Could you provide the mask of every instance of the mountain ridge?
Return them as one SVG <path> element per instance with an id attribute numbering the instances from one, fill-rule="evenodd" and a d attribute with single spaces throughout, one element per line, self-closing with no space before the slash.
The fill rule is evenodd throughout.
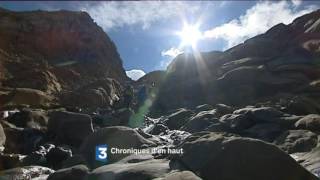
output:
<path id="1" fill-rule="evenodd" d="M 308 86 L 308 84 L 320 78 L 319 64 L 320 30 L 320 9 L 297 18 L 291 23 L 287 25 L 281 23 L 271 28 L 264 33 L 251 38 L 223 52 L 216 52 L 200 53 L 200 58 L 199 55 L 182 54 L 176 57 L 170 64 L 167 69 L 166 81 L 164 81 L 159 91 L 158 99 L 154 102 L 155 110 L 159 107 L 165 107 L 166 110 L 181 107 L 193 107 L 200 104 L 207 103 L 211 104 L 222 103 L 239 106 L 247 105 L 268 97 L 272 98 L 279 93 L 287 93 L 295 96 L 291 89 L 301 86 Z"/>

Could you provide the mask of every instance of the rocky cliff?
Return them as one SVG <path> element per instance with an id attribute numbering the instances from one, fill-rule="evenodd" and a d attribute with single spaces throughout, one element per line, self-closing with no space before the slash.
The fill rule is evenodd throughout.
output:
<path id="1" fill-rule="evenodd" d="M 120 57 L 114 44 L 108 36 L 91 18 L 87 13 L 83 12 L 60 11 L 52 12 L 40 11 L 22 12 L 0 11 L 0 37 L 1 61 L 7 73 L 2 83 L 5 86 L 17 87 L 24 86 L 17 83 L 33 84 L 34 77 L 52 79 L 56 79 L 63 85 L 68 86 L 73 85 L 78 86 L 83 83 L 94 80 L 109 77 L 122 81 L 126 79 L 126 77 Z M 44 83 L 40 82 L 34 87 L 43 90 L 47 90 L 43 87 L 39 87 Z"/>
<path id="2" fill-rule="evenodd" d="M 120 56 L 117 51 L 115 45 L 105 32 L 93 20 L 86 12 L 57 11 L 53 12 L 42 11 L 16 12 L 1 10 L 0 15 L 0 83 L 2 87 L 11 88 L 28 88 L 42 91 L 48 94 L 52 94 L 56 95 L 63 91 L 72 91 L 80 89 L 84 86 L 109 78 L 111 78 L 119 82 L 120 84 L 127 80 Z M 101 92 L 94 93 L 101 95 Z"/>
<path id="3" fill-rule="evenodd" d="M 136 81 L 134 84 L 139 86 L 140 85 L 154 86 L 158 87 L 163 81 L 165 79 L 166 73 L 165 71 L 155 71 L 148 73 Z"/>
<path id="4" fill-rule="evenodd" d="M 263 34 L 254 37 L 245 41 L 245 42 L 223 52 L 219 52 L 215 51 L 206 53 L 182 54 L 175 58 L 168 68 L 166 80 L 160 89 L 157 102 L 154 105 L 158 111 L 159 107 L 165 110 L 180 107 L 193 107 L 198 104 L 207 103 L 213 104 L 218 103 L 224 103 L 237 106 L 242 106 L 259 102 L 262 103 L 272 100 L 290 104 L 289 99 L 303 99 L 310 102 L 319 100 L 320 95 L 317 91 L 319 86 L 320 70 L 320 53 L 319 49 L 320 45 L 320 10 L 307 14 L 296 19 L 289 25 L 281 24 L 276 25 Z M 319 112 L 319 106 L 313 108 L 312 112 Z"/>

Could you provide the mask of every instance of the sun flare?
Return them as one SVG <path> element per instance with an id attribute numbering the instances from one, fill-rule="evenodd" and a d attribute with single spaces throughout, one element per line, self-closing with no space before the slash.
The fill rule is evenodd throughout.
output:
<path id="1" fill-rule="evenodd" d="M 178 33 L 181 39 L 181 42 L 182 46 L 189 46 L 196 47 L 197 43 L 200 40 L 201 36 L 201 32 L 199 30 L 197 25 L 195 25 L 185 24 L 182 30 Z"/>

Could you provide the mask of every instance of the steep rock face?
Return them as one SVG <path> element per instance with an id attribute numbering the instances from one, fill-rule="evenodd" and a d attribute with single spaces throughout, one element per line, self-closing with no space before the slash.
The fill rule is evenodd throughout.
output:
<path id="1" fill-rule="evenodd" d="M 154 84 L 154 86 L 156 86 L 160 85 L 165 78 L 166 74 L 166 72 L 164 71 L 154 71 L 149 73 L 148 73 L 139 79 L 138 80 L 135 84 L 140 85 L 150 85 Z"/>
<path id="2" fill-rule="evenodd" d="M 80 88 L 70 92 L 65 92 L 61 94 L 61 98 L 60 104 L 64 106 L 75 107 L 75 106 L 82 107 L 89 107 L 91 108 L 104 107 L 112 105 L 119 100 L 119 99 L 121 95 L 121 86 L 117 81 L 113 79 L 107 78 L 108 79 L 99 80 L 92 83 L 90 83 Z"/>
<path id="3" fill-rule="evenodd" d="M 113 78 L 119 81 L 127 80 L 120 57 L 114 44 L 108 36 L 91 18 L 87 13 L 83 12 L 60 11 L 52 12 L 40 11 L 22 12 L 0 11 L 0 65 L 1 71 L 0 78 L 2 86 L 13 87 L 24 87 L 42 90 L 48 92 L 58 91 L 62 88 L 72 89 L 102 78 Z"/>
<path id="4" fill-rule="evenodd" d="M 312 89 L 316 88 L 312 84 L 320 78 L 319 57 L 320 37 L 319 32 L 320 10 L 307 14 L 296 19 L 289 25 L 279 24 L 271 28 L 265 33 L 247 40 L 243 43 L 238 45 L 223 52 L 214 51 L 205 53 L 181 54 L 174 59 L 167 69 L 167 76 L 159 91 L 157 100 L 154 104 L 154 109 L 161 109 L 165 111 L 171 109 L 181 107 L 193 107 L 200 104 L 209 103 L 222 103 L 240 106 L 252 103 L 262 102 L 267 99 L 279 100 L 279 93 L 281 98 L 285 96 L 280 94 L 286 93 L 288 98 L 294 97 L 298 93 L 309 98 L 316 99 L 319 97 Z"/>

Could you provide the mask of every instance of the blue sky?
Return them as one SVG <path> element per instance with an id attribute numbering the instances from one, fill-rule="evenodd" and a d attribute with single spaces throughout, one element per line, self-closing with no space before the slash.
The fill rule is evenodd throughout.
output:
<path id="1" fill-rule="evenodd" d="M 203 2 L 187 1 L 189 2 L 177 1 L 173 2 L 167 1 L 158 2 L 154 1 L 134 2 L 78 2 L 74 1 L 64 2 L 0 2 L 0 6 L 12 10 L 20 11 L 29 10 L 58 10 L 62 9 L 87 11 L 98 25 L 100 25 L 115 43 L 123 61 L 124 67 L 128 72 L 129 76 L 135 79 L 148 72 L 160 69 L 165 69 L 166 67 L 176 55 L 183 52 L 190 51 L 191 45 L 182 46 L 183 37 L 176 34 L 183 29 L 185 23 L 192 25 L 197 24 L 200 35 L 195 48 L 200 51 L 224 50 L 242 42 L 246 39 L 264 32 L 271 27 L 281 22 L 288 24 L 295 18 L 309 12 L 319 8 L 320 2 L 313 1 L 287 0 L 289 1 L 207 1 Z"/>

